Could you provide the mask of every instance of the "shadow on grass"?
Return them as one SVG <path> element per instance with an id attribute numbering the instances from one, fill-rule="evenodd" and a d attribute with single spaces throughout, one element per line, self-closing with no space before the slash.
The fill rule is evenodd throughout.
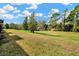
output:
<path id="1" fill-rule="evenodd" d="M 7 34 L 12 34 L 12 32 L 8 32 Z"/>
<path id="2" fill-rule="evenodd" d="M 16 35 L 9 36 L 11 35 L 8 35 L 12 33 L 5 33 L 6 38 L 1 40 L 0 41 L 0 56 L 29 56 L 29 54 L 22 49 L 21 46 L 20 46 L 15 42 L 17 41 L 22 39 L 22 38 Z"/>
<path id="3" fill-rule="evenodd" d="M 21 40 L 22 38 L 16 35 L 12 35 L 14 36 L 11 36 L 11 38 L 17 41 L 17 40 Z"/>
<path id="4" fill-rule="evenodd" d="M 39 34 L 48 36 L 59 37 L 63 37 L 60 35 L 55 35 L 44 33 L 34 32 L 37 34 Z"/>

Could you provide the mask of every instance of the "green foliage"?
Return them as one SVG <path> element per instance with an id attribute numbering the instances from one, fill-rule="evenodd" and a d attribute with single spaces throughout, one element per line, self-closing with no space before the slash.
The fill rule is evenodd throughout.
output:
<path id="1" fill-rule="evenodd" d="M 79 19 L 77 19 L 76 22 L 77 22 L 77 26 L 79 26 Z"/>
<path id="2" fill-rule="evenodd" d="M 23 27 L 26 31 L 28 28 L 28 22 L 27 24 L 28 20 L 28 17 L 25 17 L 25 19 L 23 23 Z"/>
<path id="3" fill-rule="evenodd" d="M 56 28 L 57 24 L 57 21 L 60 14 L 59 13 L 56 13 L 52 14 L 52 16 L 49 21 L 49 29 Z"/>
<path id="4" fill-rule="evenodd" d="M 68 10 L 66 8 L 64 11 L 63 17 L 64 17 L 62 21 L 62 30 L 65 31 L 65 25 L 67 18 L 67 14 Z"/>
<path id="5" fill-rule="evenodd" d="M 73 27 L 72 29 L 74 32 L 77 31 L 77 27 L 79 23 L 78 16 L 77 18 L 77 14 L 79 11 L 79 5 L 77 5 L 70 13 L 68 17 L 67 18 L 66 22 L 69 23 L 67 22 L 71 22 Z"/>
<path id="6" fill-rule="evenodd" d="M 53 18 L 57 20 L 58 20 L 58 16 L 61 14 L 57 13 L 53 13 L 51 18 Z"/>
<path id="7" fill-rule="evenodd" d="M 40 21 L 38 22 L 38 26 L 37 30 L 39 30 L 43 31 L 47 29 L 47 26 L 45 21 Z"/>
<path id="8" fill-rule="evenodd" d="M 9 29 L 12 29 L 23 30 L 23 25 L 22 24 L 18 24 L 10 23 L 9 25 Z"/>
<path id="9" fill-rule="evenodd" d="M 7 22 L 5 25 L 6 30 L 7 29 L 9 29 L 9 24 Z"/>
<path id="10" fill-rule="evenodd" d="M 15 24 L 16 28 L 15 29 L 19 30 L 23 30 L 24 29 L 22 24 Z"/>
<path id="11" fill-rule="evenodd" d="M 57 24 L 56 30 L 58 31 L 62 31 L 62 25 L 61 27 L 62 23 L 58 23 L 60 24 Z"/>
<path id="12" fill-rule="evenodd" d="M 73 21 L 74 19 L 75 14 L 75 10 L 72 10 L 67 18 L 66 22 L 67 21 Z"/>
<path id="13" fill-rule="evenodd" d="M 10 29 L 15 29 L 15 24 L 14 23 L 10 23 L 9 26 Z"/>
<path id="14" fill-rule="evenodd" d="M 32 15 L 30 17 L 28 25 L 29 29 L 33 34 L 36 29 L 37 31 L 37 22 L 35 18 L 35 13 L 32 13 Z"/>
<path id="15" fill-rule="evenodd" d="M 79 31 L 79 27 L 78 25 L 76 29 L 77 31 L 78 33 Z"/>

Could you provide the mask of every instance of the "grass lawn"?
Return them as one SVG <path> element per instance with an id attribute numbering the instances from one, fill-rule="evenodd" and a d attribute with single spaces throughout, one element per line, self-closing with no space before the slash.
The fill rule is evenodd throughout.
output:
<path id="1" fill-rule="evenodd" d="M 75 55 L 73 56 L 78 55 L 79 57 L 79 33 L 75 32 L 61 32 L 55 31 L 57 32 L 51 31 L 36 31 L 34 34 L 29 32 L 30 31 L 16 30 L 8 29 L 10 30 L 5 30 L 11 38 L 10 42 L 11 40 L 12 42 L 12 40 L 16 43 L 6 43 L 1 46 L 5 45 L 4 48 L 5 49 L 5 47 L 8 51 L 11 50 L 13 51 L 10 51 L 10 52 L 14 52 L 14 54 L 16 50 L 20 52 L 20 55 L 23 54 L 21 55 L 26 55 L 27 54 L 33 56 L 64 56 L 62 55 L 67 56 L 68 56 L 72 55 L 70 56 Z M 17 47 L 13 47 L 13 48 L 17 48 L 15 49 L 13 50 L 12 47 L 12 45 L 13 45 L 17 46 L 18 44 L 18 47 Z M 19 54 L 17 51 L 16 55 L 18 55 Z M 9 45 L 7 49 L 7 46 L 6 48 L 7 44 Z M 2 51 L 3 53 L 4 51 L 4 50 Z M 19 47 L 19 49 L 17 49 L 18 48 Z M 8 53 L 7 51 L 6 53 Z M 10 55 L 9 53 L 8 55 Z M 4 56 L 4 53 L 3 54 Z"/>

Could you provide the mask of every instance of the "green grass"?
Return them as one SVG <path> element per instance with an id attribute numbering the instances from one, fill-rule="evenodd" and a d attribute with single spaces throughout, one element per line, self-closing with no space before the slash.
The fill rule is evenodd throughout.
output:
<path id="1" fill-rule="evenodd" d="M 23 52 L 23 50 L 27 53 L 29 54 L 27 55 L 31 55 L 34 56 L 32 55 L 37 56 L 47 56 L 45 55 L 50 56 L 72 56 L 72 55 L 76 56 L 74 55 L 79 56 L 79 33 L 75 32 L 63 32 L 55 31 L 57 32 L 53 31 L 35 31 L 35 33 L 34 34 L 29 32 L 30 31 L 16 30 L 8 29 L 10 30 L 6 30 L 7 34 L 8 32 L 10 36 L 12 36 L 12 39 L 10 40 L 15 40 L 16 44 L 18 44 L 20 47 L 21 48 L 23 49 L 21 51 Z M 11 35 L 12 33 L 13 35 Z M 19 39 L 21 40 L 18 40 Z"/>

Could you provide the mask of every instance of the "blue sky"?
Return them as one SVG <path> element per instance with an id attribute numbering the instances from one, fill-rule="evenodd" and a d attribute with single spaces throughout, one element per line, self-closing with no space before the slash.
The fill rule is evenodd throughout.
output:
<path id="1" fill-rule="evenodd" d="M 5 23 L 13 23 L 11 22 L 16 23 L 22 23 L 24 19 L 25 16 L 30 16 L 32 12 L 35 12 L 36 14 L 35 13 L 37 21 L 40 20 L 46 20 L 44 21 L 48 22 L 50 17 L 52 13 L 56 13 L 57 12 L 61 14 L 62 14 L 65 9 L 67 8 L 68 10 L 68 15 L 70 11 L 77 5 L 79 4 L 75 3 L 71 4 L 73 3 L 48 3 L 34 4 L 29 4 L 25 3 L 27 4 L 17 3 L 15 4 L 11 3 L 0 3 L 0 18 L 4 20 Z"/>

